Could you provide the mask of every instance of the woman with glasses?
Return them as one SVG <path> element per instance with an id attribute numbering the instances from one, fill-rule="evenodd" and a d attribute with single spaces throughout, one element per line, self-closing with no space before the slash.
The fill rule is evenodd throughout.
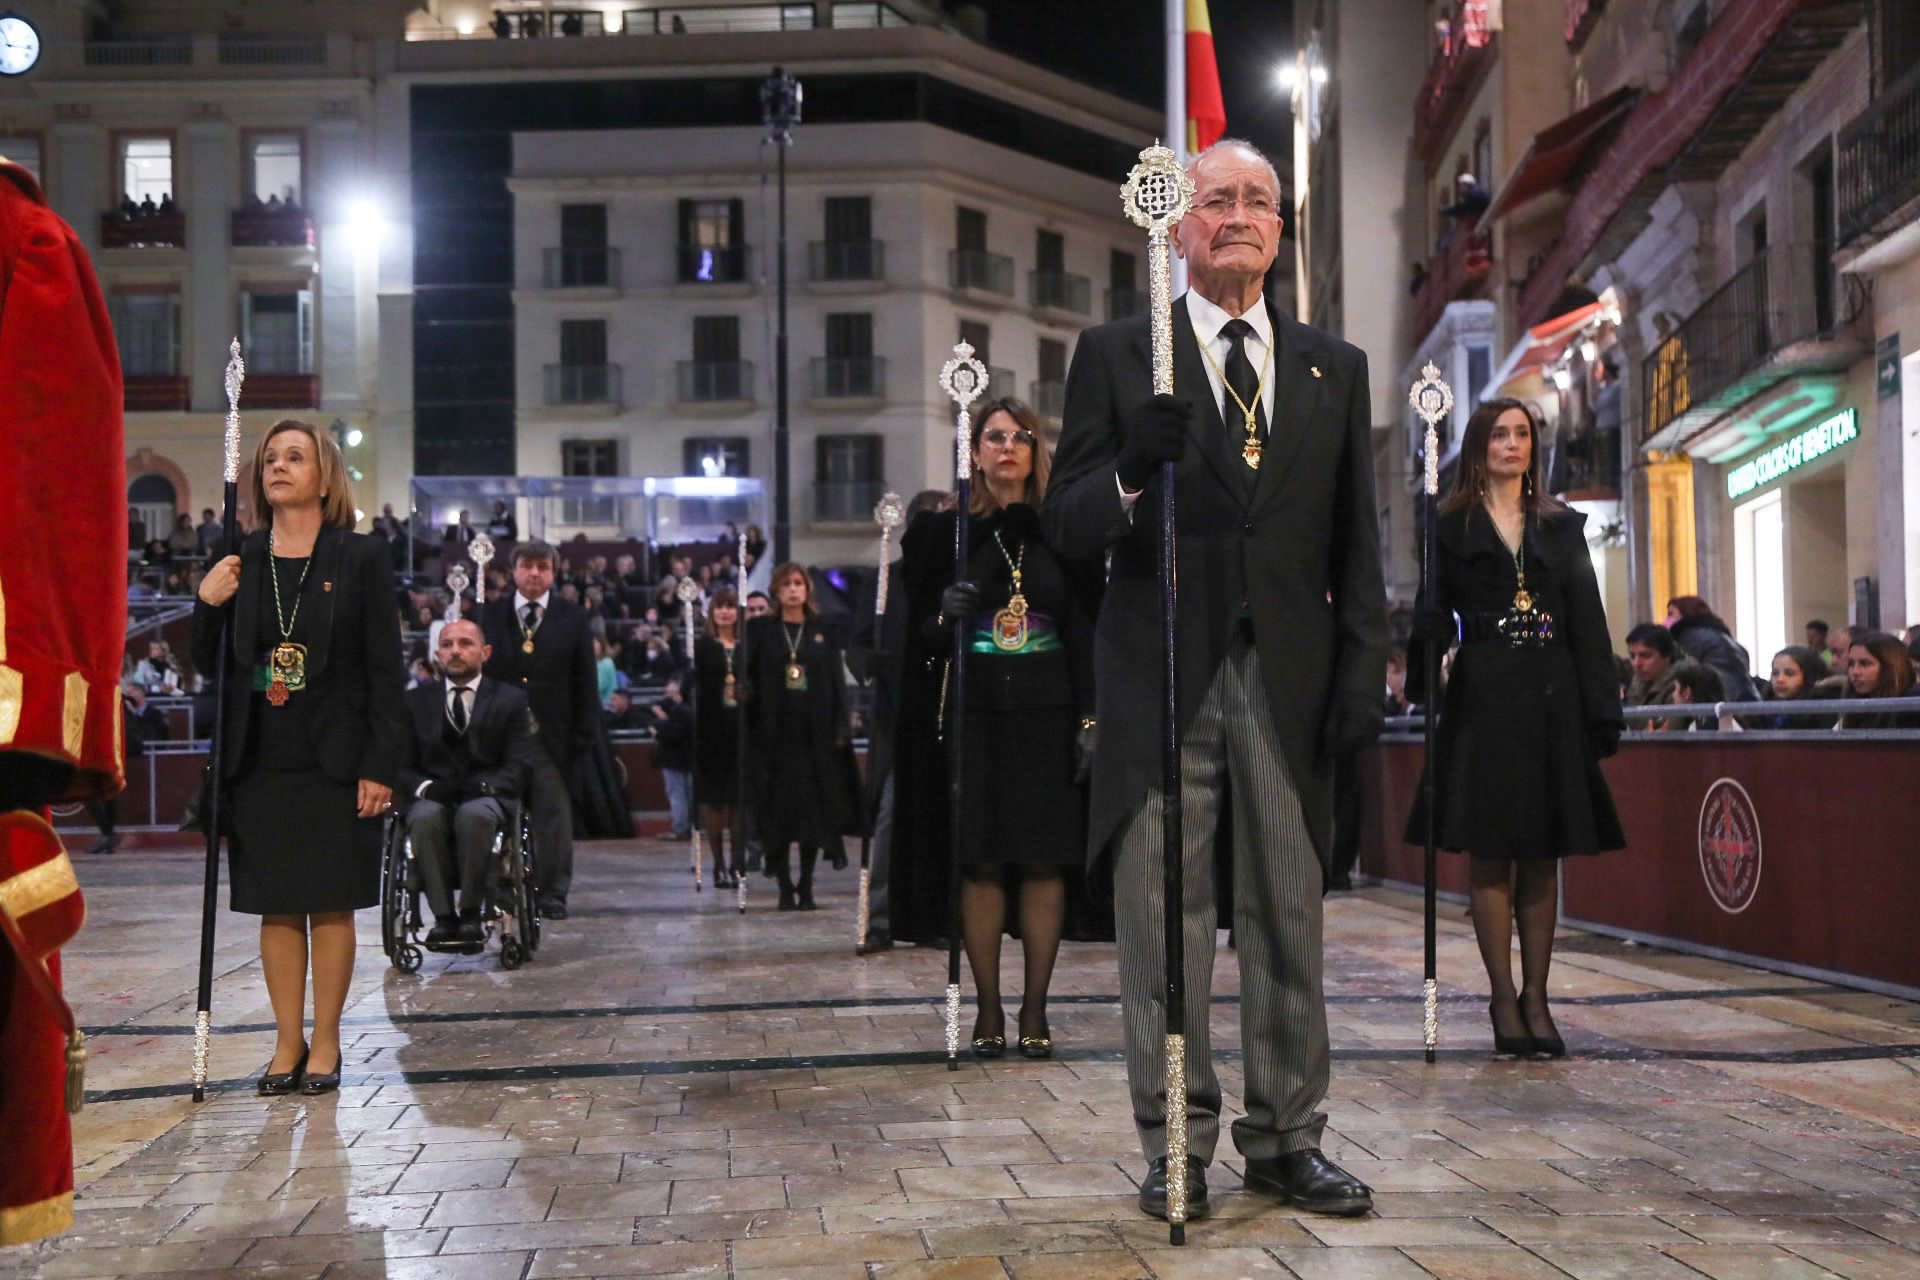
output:
<path id="1" fill-rule="evenodd" d="M 945 938 L 948 928 L 949 810 L 947 748 L 955 729 L 964 729 L 961 930 L 978 1000 L 971 1041 L 976 1057 L 1002 1057 L 1008 1037 L 999 984 L 1001 936 L 1012 925 L 1022 943 L 1025 977 L 1016 1035 L 1023 1056 L 1045 1059 L 1053 1050 L 1045 1000 L 1085 846 L 1082 781 L 1094 730 L 1091 649 L 1098 585 L 1082 567 L 1065 562 L 1042 539 L 1038 518 L 1050 462 L 1034 410 L 1019 400 L 1001 398 L 976 409 L 972 440 L 971 522 L 964 574 L 955 574 L 955 512 L 929 511 L 916 518 L 904 535 L 901 575 L 907 594 L 907 651 L 897 730 L 894 935 L 928 944 Z M 964 727 L 953 724 L 949 699 L 955 630 L 964 637 L 967 657 Z"/>

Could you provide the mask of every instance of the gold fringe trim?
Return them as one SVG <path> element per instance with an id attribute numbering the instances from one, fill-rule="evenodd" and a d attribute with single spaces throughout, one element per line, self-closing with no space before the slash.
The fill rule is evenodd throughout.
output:
<path id="1" fill-rule="evenodd" d="M 18 670 L 0 663 L 0 745 L 10 744 L 16 737 L 23 712 L 24 688 L 24 675 Z"/>
<path id="2" fill-rule="evenodd" d="M 71 1227 L 73 1219 L 73 1193 L 68 1191 L 35 1203 L 11 1208 L 0 1208 L 0 1246 L 15 1245 L 62 1233 Z"/>
<path id="3" fill-rule="evenodd" d="M 84 745 L 86 709 L 89 690 L 87 679 L 79 671 L 70 671 L 64 678 L 62 717 L 62 738 L 64 751 L 76 760 L 80 759 Z"/>

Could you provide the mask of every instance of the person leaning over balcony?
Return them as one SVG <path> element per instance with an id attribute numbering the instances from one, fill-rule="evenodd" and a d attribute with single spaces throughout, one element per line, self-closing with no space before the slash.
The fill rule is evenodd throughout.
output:
<path id="1" fill-rule="evenodd" d="M 1901 698 L 1915 695 L 1915 670 L 1907 649 L 1895 635 L 1878 631 L 1856 630 L 1850 634 L 1850 646 L 1846 653 L 1847 699 L 1870 699 Z M 1843 729 L 1903 729 L 1920 728 L 1920 711 L 1849 711 L 1841 716 L 1836 727 Z"/>
<path id="2" fill-rule="evenodd" d="M 371 537 L 357 533 L 346 466 L 330 434 L 305 422 L 286 418 L 270 428 L 254 455 L 253 506 L 267 526 L 209 569 L 201 584 L 193 619 L 193 665 L 214 672 L 222 630 L 232 651 L 224 705 L 222 769 L 229 792 L 222 814 L 228 840 L 232 911 L 260 915 L 260 958 L 278 1034 L 272 1058 L 257 1087 L 261 1095 L 320 1094 L 338 1088 L 341 1065 L 340 1021 L 352 975 L 355 949 L 354 911 L 377 903 L 382 825 L 408 745 L 401 640 L 387 552 Z M 315 1007 L 311 1040 L 302 1031 L 308 969 Z"/>
<path id="3" fill-rule="evenodd" d="M 1460 646 L 1444 694 L 1435 754 L 1435 824 L 1441 848 L 1469 853 L 1472 918 L 1493 994 L 1490 1009 L 1496 1056 L 1564 1057 L 1566 1050 L 1547 1005 L 1561 857 L 1621 849 L 1627 843 L 1598 761 L 1616 752 L 1623 726 L 1604 610 L 1583 530 L 1587 518 L 1543 493 L 1539 420 L 1524 402 L 1499 398 L 1480 405 L 1466 426 L 1454 488 L 1440 506 L 1434 595 L 1416 605 L 1415 644 L 1448 644 L 1458 628 Z M 1418 798 L 1405 830 L 1409 843 L 1424 842 L 1426 814 Z M 1511 969 L 1511 936 L 1518 922 L 1524 982 L 1516 992 Z M 1408 692 L 1422 701 L 1425 663 L 1414 663 Z"/>

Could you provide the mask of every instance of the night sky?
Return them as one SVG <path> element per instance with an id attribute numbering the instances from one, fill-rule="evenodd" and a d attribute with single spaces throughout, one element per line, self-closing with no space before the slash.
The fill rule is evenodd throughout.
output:
<path id="1" fill-rule="evenodd" d="M 974 0 L 989 16 L 988 42 L 1007 52 L 1160 110 L 1164 103 L 1163 0 Z M 1271 86 L 1274 64 L 1292 55 L 1291 0 L 1208 0 L 1231 134 L 1251 140 L 1265 149 L 1286 177 L 1291 163 L 1291 119 L 1287 99 Z"/>

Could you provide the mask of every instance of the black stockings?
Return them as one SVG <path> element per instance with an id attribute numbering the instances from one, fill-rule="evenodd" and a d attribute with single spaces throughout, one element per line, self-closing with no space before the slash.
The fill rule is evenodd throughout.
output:
<path id="1" fill-rule="evenodd" d="M 780 902 L 783 909 L 813 910 L 815 906 L 812 890 L 814 873 L 820 851 L 815 845 L 800 844 L 800 878 L 797 886 L 793 881 L 789 845 L 782 844 L 778 849 L 768 851 L 768 865 L 779 886 Z"/>
<path id="2" fill-rule="evenodd" d="M 736 812 L 733 806 L 700 804 L 698 808 L 700 821 L 713 862 L 716 879 L 723 874 L 740 875 L 742 866 L 742 842 L 734 826 Z M 729 831 L 733 831 L 733 839 L 729 842 L 726 837 Z"/>
<path id="3" fill-rule="evenodd" d="M 1057 870 L 1037 867 L 1024 869 L 1017 898 L 1024 963 L 1024 993 L 1020 1012 L 1019 1035 L 1047 1036 L 1046 1000 L 1062 934 L 1065 909 L 1065 880 Z M 962 937 L 976 991 L 977 1012 L 974 1036 L 1004 1034 L 1005 1019 L 1000 996 L 1000 953 L 1007 903 L 1000 867 L 968 867 L 961 898 Z"/>
<path id="4" fill-rule="evenodd" d="M 1478 942 L 1490 983 L 1495 1031 L 1502 1036 L 1557 1036 L 1547 1003 L 1547 984 L 1557 917 L 1558 859 L 1499 859 L 1471 858 L 1471 910 Z M 1523 982 L 1516 993 L 1511 967 L 1511 944 L 1516 922 L 1520 939 Z"/>

